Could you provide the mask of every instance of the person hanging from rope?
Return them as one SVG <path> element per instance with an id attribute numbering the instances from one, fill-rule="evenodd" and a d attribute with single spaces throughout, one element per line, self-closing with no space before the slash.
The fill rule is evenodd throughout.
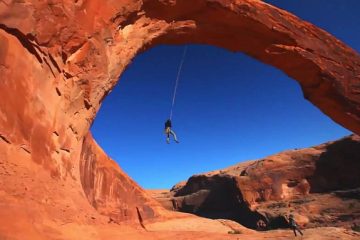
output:
<path id="1" fill-rule="evenodd" d="M 166 142 L 169 144 L 170 142 L 170 134 L 173 136 L 176 143 L 180 143 L 179 142 L 175 133 L 171 128 L 172 128 L 172 124 L 171 121 L 173 114 L 173 109 L 175 104 L 176 96 L 178 85 L 180 79 L 180 75 L 182 70 L 182 68 L 185 58 L 187 50 L 187 46 L 185 46 L 183 52 L 183 53 L 178 70 L 175 83 L 173 95 L 171 106 L 169 119 L 165 122 L 165 133 L 167 136 Z"/>
<path id="2" fill-rule="evenodd" d="M 165 123 L 165 133 L 167 136 L 166 142 L 169 144 L 170 142 L 170 134 L 172 135 L 176 143 L 180 143 L 179 142 L 175 133 L 171 128 L 172 128 L 172 124 L 170 119 L 168 119 Z"/>

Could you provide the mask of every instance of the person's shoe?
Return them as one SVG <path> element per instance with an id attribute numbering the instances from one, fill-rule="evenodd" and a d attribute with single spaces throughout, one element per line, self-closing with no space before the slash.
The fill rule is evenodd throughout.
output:
<path id="1" fill-rule="evenodd" d="M 179 143 L 179 141 L 177 140 L 174 142 Z"/>
<path id="2" fill-rule="evenodd" d="M 169 138 L 168 140 L 167 138 L 166 143 L 169 144 L 170 142 Z"/>

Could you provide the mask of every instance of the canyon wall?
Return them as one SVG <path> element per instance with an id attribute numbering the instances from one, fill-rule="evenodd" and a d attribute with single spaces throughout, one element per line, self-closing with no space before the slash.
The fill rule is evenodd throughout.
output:
<path id="1" fill-rule="evenodd" d="M 117 222 L 138 219 L 140 224 L 145 220 L 155 218 L 157 213 L 161 212 L 161 208 L 159 204 L 146 194 L 147 193 L 141 188 L 123 172 L 115 162 L 106 155 L 93 139 L 91 135 L 88 135 L 85 139 L 82 150 L 80 164 L 80 173 L 82 186 L 86 196 L 93 207 L 100 213 L 110 217 L 112 220 Z M 156 217 L 160 217 L 158 213 Z"/>
<path id="2" fill-rule="evenodd" d="M 248 227 L 257 229 L 259 220 L 264 221 L 270 228 L 287 227 L 284 216 L 292 212 L 296 214 L 302 224 L 307 224 L 311 227 L 324 226 L 340 226 L 344 225 L 348 227 L 359 218 L 359 211 L 360 205 L 357 192 L 360 187 L 360 136 L 353 135 L 339 140 L 304 149 L 289 150 L 257 160 L 237 164 L 228 168 L 192 176 L 184 183 L 175 185 L 166 198 L 159 198 L 163 205 L 169 209 L 192 213 L 205 217 L 214 218 L 222 218 L 234 220 Z"/>

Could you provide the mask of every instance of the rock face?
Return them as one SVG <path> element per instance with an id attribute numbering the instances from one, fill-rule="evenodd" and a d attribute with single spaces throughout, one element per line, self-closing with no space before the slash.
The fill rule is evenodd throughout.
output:
<path id="1" fill-rule="evenodd" d="M 155 218 L 157 213 L 161 212 L 160 206 L 153 199 L 149 197 L 143 189 L 142 189 L 124 173 L 122 171 L 117 164 L 108 157 L 96 143 L 90 134 L 84 140 L 80 161 L 80 172 L 81 182 L 84 192 L 92 206 L 100 213 L 110 217 L 114 221 L 121 221 L 132 220 L 138 218 L 140 225 L 142 221 L 148 219 Z"/>
<path id="2" fill-rule="evenodd" d="M 284 11 L 262 2 L 254 0 L 229 1 L 225 0 L 149 0 L 39 1 L 32 0 L 26 1 L 2 0 L 0 4 L 0 97 L 0 151 L 1 175 L 0 181 L 1 215 L 14 219 L 24 219 L 24 223 L 9 225 L 8 220 L 0 224 L 1 234 L 10 231 L 21 236 L 32 233 L 34 238 L 41 239 L 41 233 L 55 234 L 58 224 L 73 222 L 84 224 L 108 221 L 109 215 L 113 219 L 138 223 L 141 215 L 145 219 L 161 215 L 161 211 L 134 182 L 121 172 L 89 137 L 89 129 L 103 100 L 115 85 L 124 70 L 137 54 L 161 43 L 170 44 L 196 43 L 209 44 L 233 51 L 241 51 L 259 60 L 277 67 L 299 82 L 306 98 L 318 107 L 335 121 L 356 133 L 360 133 L 360 57 L 356 52 L 326 32 Z M 324 186 L 319 182 L 320 190 Z M 108 217 L 100 216 L 100 212 Z"/>
<path id="3" fill-rule="evenodd" d="M 186 184 L 181 187 L 173 188 L 166 197 L 160 198 L 162 203 L 171 202 L 173 206 L 164 204 L 165 207 L 171 207 L 181 211 L 194 213 L 200 216 L 212 218 L 225 218 L 234 220 L 245 226 L 256 229 L 260 220 L 264 221 L 268 228 L 288 227 L 283 216 L 293 211 L 299 223 L 310 227 L 325 226 L 345 226 L 350 227 L 355 220 L 360 221 L 360 206 L 358 190 L 360 186 L 360 137 L 354 135 L 336 141 L 305 149 L 287 151 L 258 160 L 239 164 L 222 170 L 191 176 Z"/>

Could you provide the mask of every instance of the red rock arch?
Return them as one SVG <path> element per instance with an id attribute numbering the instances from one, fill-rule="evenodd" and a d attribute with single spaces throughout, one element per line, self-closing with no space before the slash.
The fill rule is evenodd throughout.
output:
<path id="1" fill-rule="evenodd" d="M 171 44 L 191 42 L 214 45 L 236 52 L 241 51 L 265 63 L 272 65 L 281 70 L 294 79 L 301 85 L 305 98 L 311 102 L 332 119 L 357 134 L 360 130 L 360 95 L 359 91 L 360 85 L 360 56 L 353 50 L 326 32 L 309 23 L 304 21 L 289 13 L 261 2 L 251 1 L 207 1 L 179 1 L 175 3 L 171 1 L 148 1 L 144 6 L 145 16 L 166 21 L 169 25 L 166 32 L 157 37 L 152 44 L 160 43 Z"/>
<path id="2" fill-rule="evenodd" d="M 70 213 L 84 207 L 87 201 L 80 193 L 84 191 L 88 201 L 100 212 L 122 220 L 137 219 L 138 211 L 147 218 L 160 214 L 160 207 L 154 202 L 110 160 L 89 136 L 89 128 L 104 98 L 116 84 L 120 75 L 138 53 L 160 43 L 171 44 L 197 43 L 214 45 L 233 51 L 241 51 L 257 59 L 280 69 L 300 83 L 305 97 L 335 121 L 353 132 L 360 134 L 360 55 L 326 32 L 284 11 L 257 0 L 162 0 L 84 1 L 4 1 L 0 2 L 0 96 L 7 101 L 0 101 L 0 155 L 2 160 L 17 169 L 17 174 L 22 171 L 28 175 L 43 176 L 40 180 L 32 182 L 35 191 L 18 203 L 23 205 L 35 197 L 35 192 L 57 199 L 64 199 L 57 207 L 71 203 Z M 22 180 L 6 175 L 5 181 L 19 183 L 12 185 L 1 185 L 3 192 L 20 191 Z M 33 209 L 42 208 L 52 209 L 53 205 L 33 203 Z M 17 205 L 3 200 L 8 209 L 0 209 L 4 213 Z M 27 218 L 22 215 L 14 210 L 14 218 Z M 40 184 L 45 179 L 48 185 Z"/>

